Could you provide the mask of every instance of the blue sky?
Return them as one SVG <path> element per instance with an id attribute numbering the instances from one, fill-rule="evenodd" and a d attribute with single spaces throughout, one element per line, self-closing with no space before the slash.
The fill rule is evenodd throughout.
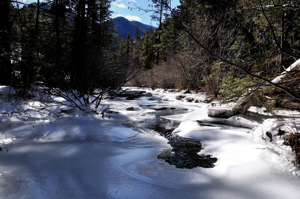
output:
<path id="1" fill-rule="evenodd" d="M 148 5 L 152 6 L 151 5 L 151 0 L 150 1 L 146 0 L 115 0 L 112 4 L 111 8 L 114 13 L 112 16 L 114 18 L 118 16 L 122 16 L 132 21 L 138 21 L 143 23 L 146 24 L 154 26 L 158 26 L 156 21 L 151 20 L 150 14 L 151 16 L 151 12 L 146 13 L 145 11 L 139 11 L 135 6 L 135 5 L 142 8 L 147 9 Z M 179 5 L 179 0 L 172 0 L 172 7 Z"/>
<path id="2" fill-rule="evenodd" d="M 114 12 L 112 16 L 112 18 L 119 17 L 117 16 L 122 16 L 132 21 L 138 21 L 143 23 L 146 24 L 154 26 L 158 26 L 156 21 L 151 20 L 150 14 L 151 16 L 152 12 L 145 13 L 144 11 L 140 11 L 136 8 L 135 8 L 134 4 L 139 7 L 141 7 L 145 9 L 147 9 L 148 5 L 152 4 L 151 0 L 113 0 L 113 2 L 111 6 L 112 11 Z M 172 0 L 172 7 L 179 5 L 179 0 Z M 38 0 L 19 0 L 24 2 L 26 3 L 35 2 Z"/>

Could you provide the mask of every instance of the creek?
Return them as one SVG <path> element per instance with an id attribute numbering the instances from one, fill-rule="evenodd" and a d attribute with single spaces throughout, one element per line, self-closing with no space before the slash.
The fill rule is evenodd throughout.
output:
<path id="1" fill-rule="evenodd" d="M 154 106 L 149 105 L 145 106 L 140 107 L 156 110 L 151 114 L 155 115 L 154 119 L 147 123 L 144 121 L 133 122 L 133 126 L 141 128 L 142 127 L 151 129 L 155 131 L 168 140 L 168 144 L 170 144 L 170 149 L 164 149 L 157 157 L 158 159 L 162 159 L 171 165 L 175 165 L 177 169 L 178 168 L 192 169 L 196 167 L 213 168 L 217 158 L 210 155 L 203 154 L 199 154 L 203 148 L 201 142 L 195 139 L 183 137 L 178 135 L 175 130 L 179 125 L 181 123 L 164 118 L 161 116 L 167 116 L 187 113 L 188 109 L 184 108 L 180 108 L 161 106 Z"/>

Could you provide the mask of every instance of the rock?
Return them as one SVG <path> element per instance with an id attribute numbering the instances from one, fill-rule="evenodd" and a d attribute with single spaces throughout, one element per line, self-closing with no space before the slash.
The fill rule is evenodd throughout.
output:
<path id="1" fill-rule="evenodd" d="M 270 138 L 270 142 L 272 142 L 272 133 L 268 131 L 267 133 L 266 131 L 266 135 Z"/>
<path id="2" fill-rule="evenodd" d="M 171 150 L 173 149 L 169 148 L 171 149 L 165 149 L 156 157 L 159 159 L 165 159 L 170 157 L 171 155 Z"/>
<path id="3" fill-rule="evenodd" d="M 194 96 L 194 102 L 197 103 L 203 102 L 208 103 L 212 102 L 213 100 L 214 99 L 210 96 L 206 95 L 206 94 L 204 91 L 203 93 L 199 93 Z"/>
<path id="4" fill-rule="evenodd" d="M 152 95 L 151 93 L 147 92 L 144 94 L 144 96 L 149 97 L 153 96 Z"/>
<path id="5" fill-rule="evenodd" d="M 178 95 L 174 98 L 177 100 L 181 100 L 185 98 L 187 96 L 183 95 Z"/>
<path id="6" fill-rule="evenodd" d="M 200 152 L 200 151 L 202 148 L 201 142 L 198 140 L 194 140 L 194 139 L 177 136 L 176 136 L 169 138 L 169 144 L 173 147 L 173 151 L 178 151 L 193 152 L 195 153 Z"/>
<path id="7" fill-rule="evenodd" d="M 154 108 L 155 111 L 159 111 L 165 110 L 169 109 L 165 107 L 161 107 L 159 108 Z"/>
<path id="8" fill-rule="evenodd" d="M 176 92 L 176 89 L 168 89 L 168 92 L 174 92 L 172 93 Z"/>
<path id="9" fill-rule="evenodd" d="M 192 92 L 188 89 L 184 89 L 186 90 L 183 90 L 179 93 L 182 94 L 190 94 Z"/>
<path id="10" fill-rule="evenodd" d="M 278 131 L 279 132 L 275 135 L 280 136 L 281 136 L 285 134 L 286 132 L 282 130 L 279 128 Z"/>
<path id="11" fill-rule="evenodd" d="M 152 101 L 160 100 L 161 99 L 156 97 L 152 97 L 147 100 Z"/>
<path id="12" fill-rule="evenodd" d="M 191 97 L 187 97 L 186 96 L 185 101 L 189 102 L 193 102 L 194 100 L 195 99 Z"/>
<path id="13" fill-rule="evenodd" d="M 127 111 L 135 111 L 135 108 L 134 107 L 130 107 L 125 110 Z"/>
<path id="14" fill-rule="evenodd" d="M 158 159 L 162 159 L 169 163 L 171 165 L 175 165 L 177 169 L 178 168 L 182 168 L 191 169 L 197 167 L 210 168 L 214 167 L 214 164 L 217 160 L 217 158 L 213 158 L 209 155 L 198 155 L 198 152 L 200 152 L 202 148 L 202 143 L 198 140 L 193 139 L 179 136 L 172 132 L 170 132 L 168 136 L 164 136 L 170 141 L 168 143 L 173 147 L 170 149 L 164 149 L 157 157 Z"/>
<path id="15" fill-rule="evenodd" d="M 213 97 L 209 96 L 206 96 L 206 98 L 204 102 L 207 103 L 209 103 L 213 101 Z"/>
<path id="16" fill-rule="evenodd" d="M 127 97 L 126 96 L 126 100 L 135 100 L 136 96 L 132 95 Z"/>

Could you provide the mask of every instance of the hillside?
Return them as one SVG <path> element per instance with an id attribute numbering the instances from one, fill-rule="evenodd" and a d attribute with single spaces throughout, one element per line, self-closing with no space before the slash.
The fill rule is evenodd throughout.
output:
<path id="1" fill-rule="evenodd" d="M 140 22 L 136 21 L 130 21 L 127 19 L 123 17 L 118 17 L 114 19 L 113 20 L 113 21 L 115 24 L 117 31 L 122 37 L 126 38 L 127 34 L 129 33 L 131 38 L 134 38 L 136 35 L 136 30 L 138 29 L 140 35 L 147 31 L 148 30 L 152 29 L 155 30 L 156 28 L 152 26 L 144 24 Z"/>

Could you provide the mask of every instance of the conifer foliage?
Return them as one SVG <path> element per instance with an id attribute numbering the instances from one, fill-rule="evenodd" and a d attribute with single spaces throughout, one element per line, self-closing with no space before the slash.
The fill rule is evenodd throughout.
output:
<path id="1" fill-rule="evenodd" d="M 157 7 L 152 11 L 156 14 L 163 13 L 160 5 L 164 5 L 168 10 L 158 28 L 151 34 L 154 39 L 151 44 L 147 34 L 141 41 L 141 59 L 144 67 L 151 70 L 152 77 L 156 77 L 153 82 L 162 81 L 163 76 L 158 74 L 167 67 L 170 73 L 177 73 L 172 76 L 178 78 L 176 87 L 181 88 L 199 89 L 210 93 L 217 97 L 233 98 L 251 90 L 257 90 L 261 87 L 276 87 L 283 92 L 278 93 L 281 97 L 286 95 L 291 97 L 295 100 L 300 100 L 300 88 L 295 78 L 293 89 L 271 82 L 274 78 L 280 74 L 295 61 L 300 58 L 299 47 L 299 27 L 300 1 L 287 1 L 283 0 L 273 1 L 262 0 L 258 1 L 250 1 L 232 0 L 228 1 L 186 0 L 180 0 L 180 5 L 175 8 L 168 7 L 168 1 L 153 1 Z M 148 62 L 149 57 L 149 51 L 155 59 Z M 152 67 L 160 69 L 156 75 Z M 163 2 L 167 4 L 158 4 Z"/>
<path id="2" fill-rule="evenodd" d="M 87 105 L 90 101 L 88 96 L 97 89 L 105 90 L 118 88 L 126 82 L 128 73 L 116 62 L 117 52 L 117 38 L 114 33 L 110 10 L 111 0 L 51 0 L 43 1 L 37 0 L 35 3 L 25 4 L 21 1 L 3 0 L 0 7 L 0 60 L 1 64 L 0 79 L 2 85 L 8 85 L 22 90 L 17 94 L 27 98 L 28 96 L 28 90 L 34 85 L 41 85 L 46 88 L 45 91 L 58 94 L 63 94 L 60 92 L 70 92 L 83 100 L 83 104 Z M 67 98 L 68 95 L 63 95 Z"/>

